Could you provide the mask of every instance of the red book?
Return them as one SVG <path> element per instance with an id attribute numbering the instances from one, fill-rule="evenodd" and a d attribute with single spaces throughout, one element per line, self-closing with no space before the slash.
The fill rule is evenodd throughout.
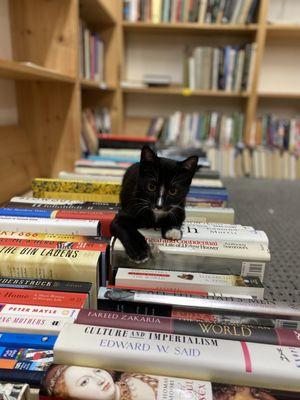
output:
<path id="1" fill-rule="evenodd" d="M 36 248 L 34 247 L 47 248 L 51 248 L 56 249 L 60 248 L 65 248 L 77 250 L 96 251 L 104 252 L 106 250 L 107 244 L 100 242 L 95 241 L 95 242 L 90 241 L 88 242 L 75 242 L 42 240 L 27 239 L 9 238 L 0 238 L 0 246 L 8 246 L 25 247 Z"/>
<path id="2" fill-rule="evenodd" d="M 52 218 L 65 219 L 76 219 L 95 220 L 99 220 L 101 224 L 101 236 L 105 237 L 110 238 L 110 225 L 115 216 L 116 212 L 106 212 L 88 211 L 66 210 L 58 210 L 53 212 Z"/>
<path id="3" fill-rule="evenodd" d="M 36 290 L 4 288 L 0 288 L 0 304 L 16 304 L 27 305 L 46 306 L 68 308 L 81 308 L 85 307 L 89 303 L 88 294 L 84 293 L 77 293 Z"/>
<path id="4" fill-rule="evenodd" d="M 133 142 L 150 143 L 154 143 L 156 142 L 156 138 L 152 137 L 132 136 L 123 135 L 103 134 L 98 134 L 98 138 L 102 140 L 113 141 L 118 141 Z"/>

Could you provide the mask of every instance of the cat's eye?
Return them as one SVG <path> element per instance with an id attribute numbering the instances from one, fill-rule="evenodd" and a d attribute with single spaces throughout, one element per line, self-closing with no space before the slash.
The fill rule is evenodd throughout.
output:
<path id="1" fill-rule="evenodd" d="M 177 194 L 177 189 L 175 188 L 170 188 L 168 191 L 169 194 L 173 196 Z"/>
<path id="2" fill-rule="evenodd" d="M 148 183 L 147 189 L 151 192 L 154 192 L 156 189 L 157 188 L 155 184 L 153 183 Z"/>

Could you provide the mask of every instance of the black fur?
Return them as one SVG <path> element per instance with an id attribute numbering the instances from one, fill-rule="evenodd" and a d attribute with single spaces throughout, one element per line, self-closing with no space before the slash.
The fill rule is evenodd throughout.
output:
<path id="1" fill-rule="evenodd" d="M 140 162 L 134 164 L 127 169 L 123 179 L 120 197 L 121 208 L 111 224 L 111 234 L 120 239 L 129 257 L 136 262 L 142 262 L 147 260 L 150 256 L 150 249 L 143 235 L 137 231 L 140 228 L 160 228 L 163 238 L 172 229 L 180 230 L 185 217 L 185 201 L 192 179 L 197 168 L 198 156 L 192 156 L 181 162 L 178 162 L 170 159 L 158 157 L 148 146 L 144 146 L 142 150 Z"/>

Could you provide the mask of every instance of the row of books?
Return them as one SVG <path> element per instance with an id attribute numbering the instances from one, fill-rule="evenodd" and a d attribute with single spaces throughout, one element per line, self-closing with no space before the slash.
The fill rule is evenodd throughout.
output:
<path id="1" fill-rule="evenodd" d="M 99 34 L 95 32 L 90 31 L 84 21 L 80 21 L 80 38 L 79 42 L 80 72 L 81 77 L 88 80 L 96 81 L 100 83 L 104 82 L 104 43 Z"/>
<path id="2" fill-rule="evenodd" d="M 267 234 L 251 227 L 234 224 L 234 211 L 224 206 L 225 202 L 215 205 L 216 199 L 229 197 L 216 171 L 203 168 L 197 172 L 189 192 L 201 195 L 207 203 L 188 206 L 182 240 L 162 240 L 155 230 L 142 231 L 148 242 L 158 252 L 140 268 L 129 260 L 121 243 L 110 236 L 109 223 L 118 210 L 119 181 L 105 181 L 104 176 L 122 177 L 125 170 L 120 160 L 134 150 L 138 150 L 143 142 L 154 144 L 152 138 L 138 139 L 100 135 L 99 140 L 103 160 L 80 160 L 76 164 L 90 169 L 90 174 L 104 180 L 88 180 L 85 172 L 74 171 L 82 179 L 34 179 L 32 189 L 33 197 L 13 197 L 0 211 L 0 305 L 1 332 L 0 337 L 0 381 L 29 384 L 31 393 L 64 398 L 93 399 L 105 398 L 125 400 L 129 398 L 152 400 L 195 398 L 218 400 L 253 395 L 273 400 L 297 398 L 300 391 L 298 362 L 300 343 L 300 311 L 297 305 L 264 300 L 263 280 L 270 261 Z M 272 365 L 272 370 L 265 368 L 266 358 Z"/>
<path id="3" fill-rule="evenodd" d="M 246 148 L 238 149 L 232 147 L 228 148 L 209 148 L 207 151 L 207 155 L 213 168 L 218 170 L 222 176 L 233 177 L 242 177 L 244 176 L 256 178 L 263 178 L 282 179 L 295 180 L 300 179 L 300 158 L 294 154 L 286 151 L 259 146 L 253 149 Z"/>
<path id="4" fill-rule="evenodd" d="M 157 23 L 170 23 L 187 22 L 203 24 L 208 23 L 241 24 L 250 23 L 254 21 L 258 0 L 123 0 L 123 19 L 126 21 L 135 22 L 139 21 Z"/>
<path id="5" fill-rule="evenodd" d="M 85 108 L 82 112 L 82 122 L 81 127 L 82 131 L 81 136 L 81 150 L 84 155 L 93 154 L 97 154 L 99 145 L 98 144 L 98 133 L 109 133 L 111 130 L 111 123 L 110 116 L 109 112 L 107 108 L 95 108 L 93 109 L 89 108 Z"/>
<path id="6" fill-rule="evenodd" d="M 217 47 L 200 46 L 193 49 L 187 49 L 184 62 L 184 86 L 192 90 L 198 89 L 207 90 L 223 90 L 232 92 L 249 91 L 251 87 L 253 78 L 256 48 L 256 43 L 248 44 L 244 47 L 231 46 Z"/>
<path id="7" fill-rule="evenodd" d="M 185 113 L 177 111 L 169 117 L 156 117 L 151 120 L 147 134 L 150 137 L 156 137 L 161 144 L 168 146 L 176 143 L 180 146 L 185 147 L 209 147 L 217 145 L 231 145 L 239 147 L 243 145 L 244 119 L 244 114 L 237 112 L 230 114 L 215 111 L 200 113 Z"/>
<path id="8" fill-rule="evenodd" d="M 290 118 L 285 118 L 279 117 L 273 114 L 266 114 L 257 119 L 254 131 L 255 136 L 254 138 L 250 137 L 250 144 L 259 145 L 266 146 L 270 148 L 277 148 L 283 150 L 288 150 L 289 152 L 298 156 L 300 155 L 300 121 L 298 117 Z"/>

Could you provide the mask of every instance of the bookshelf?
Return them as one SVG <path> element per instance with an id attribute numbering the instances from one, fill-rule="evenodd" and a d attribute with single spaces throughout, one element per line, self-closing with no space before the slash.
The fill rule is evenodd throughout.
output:
<path id="1" fill-rule="evenodd" d="M 259 9 L 254 23 L 248 25 L 220 24 L 128 22 L 122 20 L 122 0 L 8 0 L 12 54 L 11 60 L 0 55 L 0 78 L 13 81 L 15 86 L 18 120 L 16 125 L 0 126 L 0 132 L 2 143 L 0 176 L 2 187 L 0 198 L 2 202 L 17 193 L 21 193 L 30 188 L 32 176 L 56 176 L 59 170 L 71 171 L 75 160 L 80 156 L 81 108 L 101 106 L 109 108 L 113 133 L 137 134 L 144 135 L 156 106 L 166 105 L 175 110 L 187 107 L 197 109 L 198 105 L 224 108 L 237 107 L 246 114 L 246 124 L 244 134 L 247 138 L 260 107 L 267 108 L 269 104 L 278 103 L 297 108 L 297 101 L 300 97 L 300 85 L 279 88 L 261 85 L 264 57 L 272 65 L 272 58 L 267 55 L 271 46 L 290 46 L 297 46 L 300 33 L 300 26 L 295 24 L 267 24 L 267 15 L 271 0 L 259 0 Z M 174 43 L 175 48 L 189 42 L 218 44 L 255 42 L 257 46 L 253 80 L 250 90 L 246 92 L 229 92 L 217 90 L 190 90 L 178 85 L 165 88 L 135 87 L 121 87 L 121 81 L 126 79 L 131 43 L 137 40 L 147 50 L 151 40 L 157 43 Z M 105 82 L 101 83 L 81 78 L 78 67 L 79 49 L 79 22 L 81 18 L 90 29 L 100 34 L 105 46 L 104 74 Z M 141 110 L 136 116 L 129 111 L 135 107 Z M 277 62 L 284 67 L 284 57 Z M 142 114 L 143 107 L 151 110 Z M 157 58 L 164 52 L 162 47 Z M 275 83 L 279 82 L 275 73 Z M 293 70 L 286 75 L 293 75 Z M 153 52 L 152 59 L 157 55 Z"/>

